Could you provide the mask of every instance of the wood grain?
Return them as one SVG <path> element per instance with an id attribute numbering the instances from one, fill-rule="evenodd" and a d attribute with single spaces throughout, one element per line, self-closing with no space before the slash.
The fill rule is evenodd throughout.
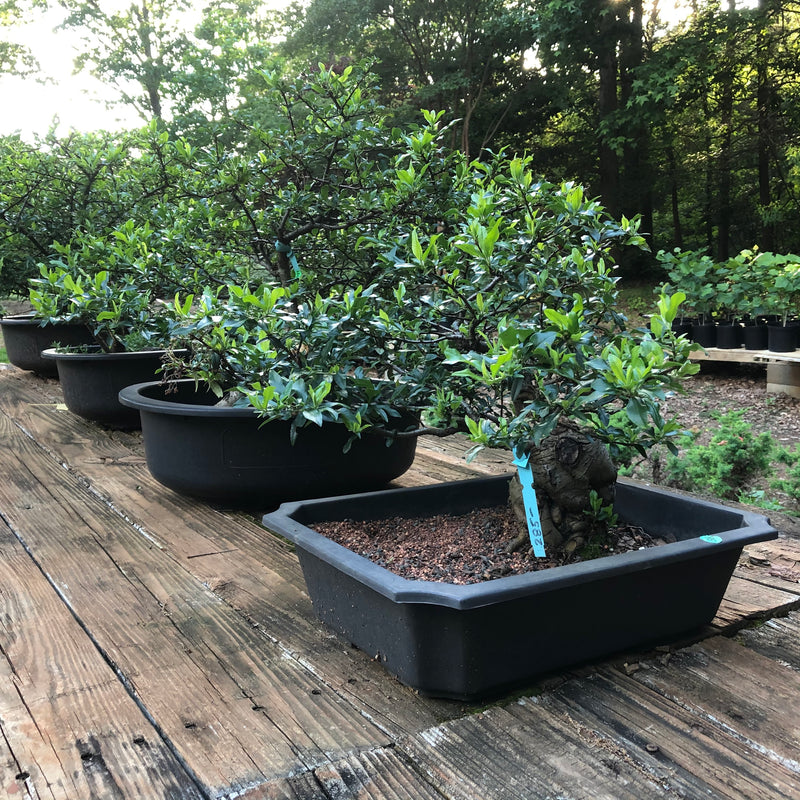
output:
<path id="1" fill-rule="evenodd" d="M 30 551 L 81 625 L 91 632 L 94 643 L 158 725 L 166 739 L 213 795 L 222 786 L 246 787 L 297 770 L 302 770 L 350 749 L 386 743 L 386 735 L 293 660 L 284 658 L 284 652 L 82 485 L 75 477 L 31 445 L 30 439 L 10 429 L 0 419 L 0 434 L 6 444 L 5 458 L 10 474 L 0 487 L 0 501 L 12 528 Z"/>
<path id="2" fill-rule="evenodd" d="M 135 437 L 107 433 L 73 415 L 57 411 L 52 404 L 35 404 L 23 380 L 0 394 L 0 407 L 8 408 L 39 441 L 46 441 L 49 452 L 104 498 L 141 532 L 154 548 L 168 554 L 272 642 L 288 658 L 295 658 L 298 665 L 352 702 L 394 738 L 420 729 L 461 712 L 460 704 L 426 699 L 398 684 L 379 664 L 332 635 L 314 617 L 296 556 L 289 545 L 266 531 L 246 515 L 231 513 L 179 495 L 155 482 L 143 465 L 130 458 L 127 446 Z"/>
<path id="3" fill-rule="evenodd" d="M 58 384 L 10 369 L 0 370 L 0 732 L 0 796 L 35 798 L 242 798 L 246 800 L 624 800 L 628 798 L 794 798 L 800 795 L 798 750 L 800 703 L 800 592 L 791 577 L 800 560 L 800 544 L 785 538 L 747 548 L 713 627 L 697 635 L 712 638 L 667 652 L 636 653 L 542 681 L 516 700 L 507 699 L 482 710 L 420 697 L 315 621 L 293 549 L 245 515 L 181 497 L 156 483 L 146 469 L 140 436 L 100 429 L 61 409 Z M 506 457 L 487 451 L 476 465 L 464 464 L 465 439 L 426 442 L 413 468 L 401 481 L 412 484 L 509 471 Z"/>
<path id="4" fill-rule="evenodd" d="M 203 797 L 192 777 L 183 768 L 94 645 L 7 526 L 0 523 L 0 601 L 3 615 L 0 627 L 0 728 L 6 748 L 0 767 L 0 796 L 63 798 L 67 800 L 85 797 Z"/>

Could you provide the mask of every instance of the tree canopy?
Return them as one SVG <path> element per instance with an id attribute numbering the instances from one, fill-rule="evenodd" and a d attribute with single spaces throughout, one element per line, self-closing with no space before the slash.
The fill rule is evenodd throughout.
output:
<path id="1" fill-rule="evenodd" d="M 587 185 L 613 215 L 640 216 L 652 250 L 684 246 L 724 259 L 748 246 L 781 251 L 800 250 L 800 4 L 795 0 L 695 0 L 686 3 L 683 19 L 665 19 L 667 4 L 654 0 L 383 0 L 305 0 L 281 8 L 268 0 L 211 0 L 201 11 L 185 0 L 136 0 L 116 6 L 93 0 L 60 0 L 65 26 L 79 32 L 85 44 L 75 67 L 89 70 L 116 88 L 119 101 L 135 107 L 143 118 L 201 147 L 216 142 L 245 151 L 261 145 L 248 137 L 255 126 L 270 127 L 277 113 L 263 74 L 281 72 L 292 78 L 315 72 L 319 63 L 339 70 L 365 57 L 372 58 L 383 104 L 396 124 L 421 120 L 423 110 L 443 111 L 451 148 L 472 159 L 489 150 L 531 156 L 534 168 L 550 181 L 575 180 Z M 3 70 L 21 73 L 34 67 L 33 57 L 2 36 L 43 3 L 36 0 L 0 3 L 0 60 Z"/>

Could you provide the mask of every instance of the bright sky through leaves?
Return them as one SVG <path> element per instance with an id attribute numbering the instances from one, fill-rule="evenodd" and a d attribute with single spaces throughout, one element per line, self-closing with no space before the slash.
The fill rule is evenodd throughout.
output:
<path id="1" fill-rule="evenodd" d="M 45 85 L 31 79 L 24 79 L 9 75 L 0 75 L 0 101 L 5 112 L 0 117 L 0 135 L 7 135 L 19 130 L 28 139 L 34 134 L 45 135 L 55 119 L 59 121 L 58 132 L 62 134 L 73 128 L 79 130 L 115 129 L 137 126 L 143 123 L 133 110 L 122 106 L 107 108 L 104 101 L 112 97 L 114 91 L 89 75 L 72 75 L 77 38 L 73 32 L 53 30 L 63 17 L 62 9 L 55 7 L 40 18 L 17 31 L 19 40 L 30 46 L 41 65 L 43 74 L 52 81 Z M 664 21 L 675 22 L 685 15 L 688 4 L 685 0 L 658 0 L 659 13 Z M 738 5 L 747 5 L 756 0 L 739 0 Z M 283 5 L 288 0 L 274 0 L 275 6 Z"/>

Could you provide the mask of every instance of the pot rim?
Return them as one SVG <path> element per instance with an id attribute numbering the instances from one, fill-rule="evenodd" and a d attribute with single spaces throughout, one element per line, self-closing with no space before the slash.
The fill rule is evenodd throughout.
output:
<path id="1" fill-rule="evenodd" d="M 263 525 L 395 602 L 402 603 L 426 603 L 463 610 L 510 600 L 519 596 L 545 592 L 587 582 L 696 558 L 706 552 L 710 555 L 727 550 L 740 549 L 746 544 L 776 538 L 777 532 L 762 515 L 620 478 L 616 483 L 635 492 L 645 491 L 666 498 L 680 498 L 739 516 L 739 526 L 714 533 L 711 541 L 695 537 L 654 547 L 607 556 L 597 559 L 465 585 L 404 578 L 318 533 L 294 517 L 307 507 L 338 501 L 364 501 L 365 494 L 284 503 L 276 511 L 263 515 Z M 388 496 L 417 491 L 440 491 L 473 485 L 477 482 L 510 480 L 511 474 L 488 478 L 476 478 L 422 487 L 406 487 L 367 494 Z"/>
<path id="2" fill-rule="evenodd" d="M 26 312 L 24 313 L 16 314 L 0 317 L 0 324 L 5 325 L 25 325 L 36 324 L 42 327 L 49 324 L 54 324 L 45 318 L 37 317 L 34 312 Z"/>
<path id="3" fill-rule="evenodd" d="M 192 385 L 200 387 L 200 383 L 191 378 L 185 378 L 172 381 L 149 381 L 124 387 L 118 394 L 119 403 L 143 412 L 159 415 L 168 415 L 214 419 L 249 419 L 264 420 L 253 406 L 219 406 L 215 404 L 208 404 L 185 402 L 178 399 L 166 400 L 144 396 L 143 392 L 150 388 L 163 386 L 167 383 L 185 386 Z M 291 420 L 273 420 L 288 425 Z"/>
<path id="4" fill-rule="evenodd" d="M 114 353 L 101 352 L 99 348 L 87 351 L 65 352 L 57 348 L 49 348 L 41 352 L 41 357 L 56 360 L 87 361 L 95 362 L 99 360 L 117 361 L 122 360 L 140 360 L 151 359 L 156 355 L 161 356 L 169 351 L 165 349 L 159 349 L 132 351 L 126 351 Z M 175 350 L 174 352 L 187 352 Z"/>
<path id="5" fill-rule="evenodd" d="M 119 400 L 123 405 L 143 411 L 156 414 L 217 418 L 259 418 L 256 409 L 249 407 L 207 405 L 200 403 L 183 402 L 177 399 L 165 400 L 145 396 L 142 392 L 148 388 L 163 386 L 164 381 L 149 381 L 128 386 L 122 389 L 119 394 Z M 180 385 L 197 384 L 192 378 L 168 382 Z"/>

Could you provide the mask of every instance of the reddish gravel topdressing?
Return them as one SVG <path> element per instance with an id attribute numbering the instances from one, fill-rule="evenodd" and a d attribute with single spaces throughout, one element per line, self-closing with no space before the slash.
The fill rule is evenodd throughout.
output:
<path id="1" fill-rule="evenodd" d="M 517 535 L 519 523 L 508 506 L 477 509 L 463 515 L 441 515 L 418 518 L 397 517 L 377 520 L 314 523 L 315 530 L 336 542 L 405 578 L 460 584 L 469 584 L 576 562 L 584 560 L 574 555 L 570 558 L 535 558 L 528 547 L 525 551 L 506 553 L 506 547 Z M 623 526 L 611 532 L 613 544 L 603 551 L 606 556 L 666 543 L 664 539 L 654 539 L 639 527 Z"/>

